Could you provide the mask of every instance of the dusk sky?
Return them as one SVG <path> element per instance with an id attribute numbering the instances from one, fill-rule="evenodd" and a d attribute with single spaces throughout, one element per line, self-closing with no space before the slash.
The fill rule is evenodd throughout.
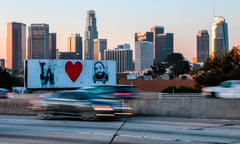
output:
<path id="1" fill-rule="evenodd" d="M 174 51 L 182 53 L 186 59 L 191 60 L 191 58 L 196 56 L 196 37 L 198 30 L 203 29 L 208 30 L 211 39 L 211 25 L 213 21 L 213 16 L 223 16 L 228 24 L 229 38 L 229 47 L 231 48 L 236 45 L 240 45 L 240 0 L 37 0 L 0 0 L 0 58 L 6 58 L 6 50 L 7 22 L 19 22 L 24 23 L 28 26 L 34 23 L 47 23 L 50 27 L 50 32 L 57 32 L 57 48 L 61 51 L 66 51 L 67 43 L 67 37 L 74 33 L 79 33 L 84 38 L 85 23 L 86 19 L 86 14 L 88 10 L 96 10 L 97 26 L 99 34 L 99 38 L 107 38 L 108 42 L 108 48 L 113 48 L 120 44 L 129 43 L 134 50 L 134 33 L 141 32 L 150 31 L 150 27 L 155 26 L 164 26 L 166 32 L 174 33 Z"/>

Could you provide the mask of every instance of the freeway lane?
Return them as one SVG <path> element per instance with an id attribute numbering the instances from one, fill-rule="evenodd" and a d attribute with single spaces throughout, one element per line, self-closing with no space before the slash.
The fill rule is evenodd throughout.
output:
<path id="1" fill-rule="evenodd" d="M 240 144 L 240 121 L 236 120 L 227 120 L 205 119 L 194 119 L 172 118 L 148 117 L 134 117 L 130 119 L 123 120 L 93 121 L 83 121 L 74 119 L 50 120 L 40 120 L 33 116 L 14 116 L 0 115 L 0 144 L 53 144 L 77 144 L 81 143 L 86 144 L 147 144 L 200 144 Z"/>

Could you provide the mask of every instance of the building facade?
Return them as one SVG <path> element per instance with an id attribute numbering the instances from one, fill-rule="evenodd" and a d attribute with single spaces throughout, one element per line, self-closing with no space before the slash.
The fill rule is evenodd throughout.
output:
<path id="1" fill-rule="evenodd" d="M 7 63 L 6 67 L 12 69 L 22 71 L 24 70 L 24 59 L 26 59 L 26 25 L 22 23 L 13 22 L 9 22 L 7 25 L 7 57 L 6 61 Z"/>
<path id="2" fill-rule="evenodd" d="M 209 35 L 207 30 L 199 30 L 197 36 L 197 62 L 203 62 L 209 58 Z"/>
<path id="3" fill-rule="evenodd" d="M 144 71 L 145 69 L 149 69 L 153 64 L 153 44 L 152 42 L 144 41 L 138 41 L 140 42 L 135 42 L 135 70 L 138 71 Z"/>
<path id="4" fill-rule="evenodd" d="M 119 47 L 111 50 L 112 49 L 108 49 L 104 51 L 104 59 L 107 60 L 115 60 L 116 62 L 117 72 L 119 73 L 123 72 L 130 71 L 134 70 L 133 59 L 133 51 L 129 48 L 122 48 L 120 45 Z"/>
<path id="5" fill-rule="evenodd" d="M 56 33 L 50 33 L 49 36 L 49 59 L 56 59 L 56 55 L 57 43 L 57 37 Z"/>
<path id="6" fill-rule="evenodd" d="M 129 49 L 130 50 L 131 49 L 130 44 L 126 43 L 118 45 L 117 46 L 116 50 L 117 49 Z"/>
<path id="7" fill-rule="evenodd" d="M 104 50 L 108 49 L 107 48 L 107 39 L 94 39 L 94 60 L 104 60 Z"/>
<path id="8" fill-rule="evenodd" d="M 153 34 L 154 38 L 153 36 L 154 39 L 157 34 L 163 34 L 164 32 L 164 27 L 162 26 L 152 26 L 150 29 L 151 33 L 152 31 L 154 35 Z"/>
<path id="9" fill-rule="evenodd" d="M 81 59 L 82 55 L 81 57 L 80 54 L 75 52 L 58 52 L 57 57 L 57 59 Z"/>
<path id="10" fill-rule="evenodd" d="M 164 62 L 166 57 L 170 54 L 172 54 L 174 51 L 174 37 L 173 33 L 165 33 L 163 34 L 157 34 L 155 40 L 155 59 L 154 61 L 155 63 Z"/>
<path id="11" fill-rule="evenodd" d="M 218 53 L 227 52 L 229 49 L 228 30 L 228 25 L 224 18 L 221 16 L 215 16 L 212 25 L 212 39 L 211 56 L 217 55 L 216 54 Z"/>
<path id="12" fill-rule="evenodd" d="M 80 60 L 81 58 L 82 60 L 83 55 L 82 42 L 82 38 L 78 32 L 77 34 L 73 34 L 69 37 L 68 38 L 67 47 L 67 51 L 73 53 L 78 53 L 75 55 L 78 55 Z"/>
<path id="13" fill-rule="evenodd" d="M 75 33 L 77 34 L 73 34 L 69 37 L 68 38 L 67 47 L 67 51 L 70 52 L 77 52 L 82 54 L 82 38 L 79 33 Z"/>
<path id="14" fill-rule="evenodd" d="M 151 32 L 153 32 L 153 52 L 154 62 L 157 56 L 156 57 L 156 52 L 157 46 L 156 48 L 157 39 L 156 39 L 158 34 L 163 34 L 164 32 L 164 27 L 162 26 L 152 26 L 150 29 Z"/>
<path id="15" fill-rule="evenodd" d="M 135 42 L 138 41 L 146 41 L 153 42 L 153 32 L 137 32 L 139 33 L 135 33 Z"/>
<path id="16" fill-rule="evenodd" d="M 31 26 L 29 28 L 29 38 L 28 57 L 30 59 L 48 59 L 49 57 L 49 25 L 47 24 L 31 24 Z"/>
<path id="17" fill-rule="evenodd" d="M 98 33 L 97 29 L 96 20 L 95 11 L 93 10 L 89 10 L 87 13 L 86 24 L 84 36 L 84 59 L 88 60 L 89 59 L 94 59 L 94 39 L 97 39 L 98 37 Z"/>

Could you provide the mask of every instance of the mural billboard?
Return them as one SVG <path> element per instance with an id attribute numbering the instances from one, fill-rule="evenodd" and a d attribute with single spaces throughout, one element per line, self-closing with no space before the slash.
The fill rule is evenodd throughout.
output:
<path id="1" fill-rule="evenodd" d="M 107 60 L 98 61 L 92 60 L 55 60 L 37 59 L 25 60 L 25 87 L 28 89 L 35 89 L 58 88 L 76 88 L 95 85 L 116 85 L 116 62 Z"/>

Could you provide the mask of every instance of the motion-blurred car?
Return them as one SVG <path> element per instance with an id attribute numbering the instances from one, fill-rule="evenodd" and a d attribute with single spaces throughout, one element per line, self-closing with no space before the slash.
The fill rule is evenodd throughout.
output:
<path id="1" fill-rule="evenodd" d="M 226 98 L 240 98 L 240 80 L 226 80 L 228 81 L 224 81 L 217 86 L 206 87 L 202 88 L 202 95 L 209 97 Z"/>
<path id="2" fill-rule="evenodd" d="M 29 106 L 27 107 L 36 112 L 40 118 L 46 119 L 59 118 L 68 117 L 81 118 L 85 120 L 93 120 L 101 118 L 112 117 L 116 118 L 123 117 L 127 117 L 132 116 L 133 112 L 131 107 L 126 106 L 123 102 L 115 100 L 103 99 L 97 95 L 94 95 L 86 91 L 82 90 L 65 90 L 67 91 L 62 91 L 52 92 L 41 97 L 31 99 L 29 102 Z"/>
<path id="3" fill-rule="evenodd" d="M 11 98 L 12 97 L 12 93 L 8 90 L 3 88 L 0 88 L 0 98 L 3 99 Z"/>
<path id="4" fill-rule="evenodd" d="M 82 89 L 86 90 L 91 93 L 96 94 L 104 98 L 109 99 L 132 99 L 137 98 L 137 95 L 139 91 L 135 86 L 127 85 L 98 85 L 100 86 L 95 86 L 83 88 Z"/>

